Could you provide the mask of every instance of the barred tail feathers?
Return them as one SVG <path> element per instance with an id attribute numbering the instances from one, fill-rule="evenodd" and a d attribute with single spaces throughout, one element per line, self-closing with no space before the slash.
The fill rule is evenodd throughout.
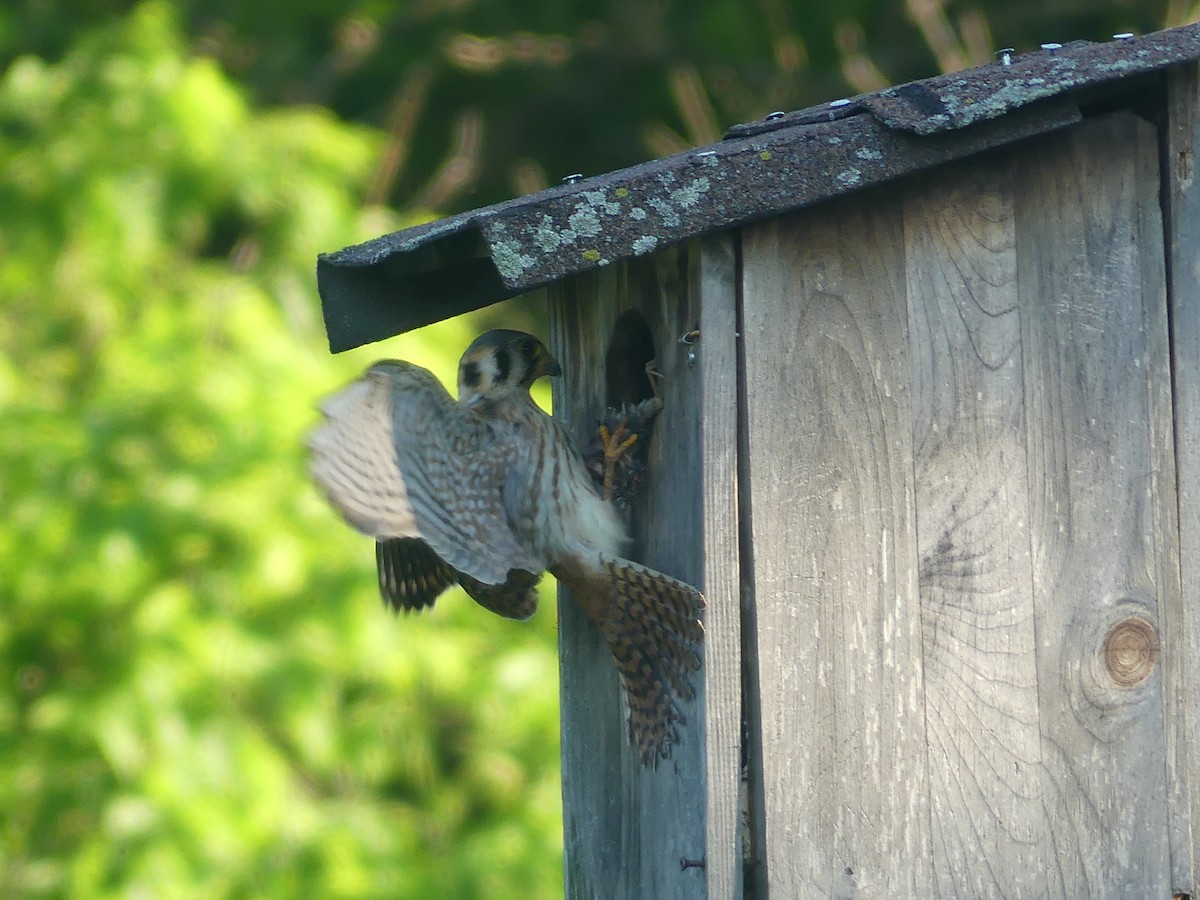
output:
<path id="1" fill-rule="evenodd" d="M 695 699 L 689 676 L 701 667 L 700 647 L 704 633 L 700 617 L 705 601 L 695 587 L 625 559 L 601 559 L 601 573 L 606 583 L 607 602 L 599 609 L 598 625 L 612 653 L 630 704 L 630 732 L 644 765 L 656 765 L 658 759 L 668 759 L 671 745 L 679 741 L 677 726 L 687 722 L 678 704 Z"/>

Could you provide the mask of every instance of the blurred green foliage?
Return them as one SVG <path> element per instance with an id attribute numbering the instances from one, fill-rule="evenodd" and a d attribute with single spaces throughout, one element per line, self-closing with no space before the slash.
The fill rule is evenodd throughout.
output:
<path id="1" fill-rule="evenodd" d="M 376 598 L 370 541 L 345 528 L 307 482 L 302 444 L 317 401 L 381 354 L 412 359 L 450 381 L 459 350 L 487 324 L 531 325 L 528 309 L 508 305 L 332 359 L 326 352 L 312 276 L 316 254 L 444 213 L 532 190 L 571 171 L 599 172 L 716 137 L 732 122 L 989 59 L 993 47 L 1139 31 L 1196 18 L 1194 0 L 974 3 L 926 0 L 807 4 L 794 0 L 405 0 L 309 0 L 301 4 L 223 0 L 11 0 L 0 7 L 0 676 L 0 897 L 528 897 L 561 894 L 561 822 L 553 603 L 527 624 L 489 616 L 455 593 L 428 615 L 393 619 Z"/>
<path id="2" fill-rule="evenodd" d="M 302 444 L 315 401 L 380 351 L 330 359 L 317 321 L 312 272 L 316 253 L 402 224 L 383 212 L 361 212 L 358 198 L 381 138 L 313 108 L 256 113 L 213 61 L 189 56 L 169 6 L 150 3 L 122 21 L 89 32 L 57 63 L 20 57 L 0 80 L 0 368 L 0 594 L 0 674 L 0 897 L 459 897 L 554 896 L 560 892 L 561 854 L 553 604 L 525 626 L 484 614 L 461 596 L 446 596 L 432 615 L 396 620 L 384 612 L 374 590 L 371 543 L 340 524 L 306 481 Z M 453 322 L 387 349 L 449 373 L 471 325 Z"/>

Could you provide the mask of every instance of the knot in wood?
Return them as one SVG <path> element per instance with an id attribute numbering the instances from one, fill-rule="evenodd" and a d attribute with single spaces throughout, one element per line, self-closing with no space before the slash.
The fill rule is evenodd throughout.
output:
<path id="1" fill-rule="evenodd" d="M 1146 680 L 1154 669 L 1159 651 L 1159 644 L 1156 630 L 1150 622 L 1137 616 L 1127 618 L 1115 624 L 1109 631 L 1104 640 L 1103 647 L 1104 662 L 1109 675 L 1119 687 L 1133 687 Z"/>

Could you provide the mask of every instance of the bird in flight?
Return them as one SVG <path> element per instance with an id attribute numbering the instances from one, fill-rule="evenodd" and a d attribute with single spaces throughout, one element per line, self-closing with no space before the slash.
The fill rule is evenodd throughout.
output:
<path id="1" fill-rule="evenodd" d="M 598 627 L 612 653 L 630 705 L 630 734 L 645 765 L 667 758 L 685 719 L 679 705 L 695 697 L 688 676 L 700 667 L 703 597 L 690 585 L 620 556 L 626 537 L 618 511 L 598 491 L 586 464 L 563 426 L 533 403 L 529 388 L 539 377 L 561 375 L 561 368 L 539 339 L 518 331 L 492 330 L 474 340 L 459 363 L 457 400 L 424 368 L 402 361 L 380 361 L 320 407 L 325 419 L 310 435 L 311 472 L 329 500 L 352 527 L 374 538 L 381 594 L 394 609 L 422 610 L 455 583 L 483 607 L 511 619 L 526 619 L 537 609 L 536 585 L 545 570 L 553 574 Z M 630 449 L 627 437 L 605 457 L 614 465 L 616 452 Z"/>

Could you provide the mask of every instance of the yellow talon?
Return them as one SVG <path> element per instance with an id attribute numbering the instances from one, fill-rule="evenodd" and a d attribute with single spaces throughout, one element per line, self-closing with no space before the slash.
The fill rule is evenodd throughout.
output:
<path id="1" fill-rule="evenodd" d="M 615 455 L 618 457 L 635 444 L 638 439 L 638 434 L 631 434 L 628 438 L 623 441 L 616 449 Z"/>
<path id="2" fill-rule="evenodd" d="M 602 491 L 602 496 L 605 501 L 611 501 L 613 494 L 613 486 L 616 465 L 620 458 L 638 441 L 637 433 L 630 434 L 626 438 L 627 430 L 623 423 L 617 426 L 611 433 L 603 423 L 599 428 L 600 437 L 604 447 L 605 463 Z"/>

